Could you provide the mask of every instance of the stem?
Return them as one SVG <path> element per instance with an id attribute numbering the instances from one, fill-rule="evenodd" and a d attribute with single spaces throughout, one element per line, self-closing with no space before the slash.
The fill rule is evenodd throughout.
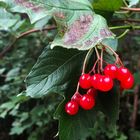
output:
<path id="1" fill-rule="evenodd" d="M 95 68 L 97 64 L 100 59 L 97 59 L 96 62 L 95 62 L 93 67 L 89 73 L 94 72 L 95 74 Z"/>
<path id="2" fill-rule="evenodd" d="M 125 26 L 121 26 L 109 27 L 110 30 L 123 29 L 129 29 L 140 30 L 140 26 L 127 25 L 123 25 Z"/>
<path id="3" fill-rule="evenodd" d="M 104 47 L 109 49 L 114 55 L 116 59 L 116 62 L 115 63 L 120 65 L 123 66 L 123 64 L 118 55 L 112 48 L 103 44 L 102 44 Z"/>
<path id="4" fill-rule="evenodd" d="M 98 59 L 100 59 L 100 56 L 98 51 L 96 47 L 95 48 L 96 54 Z"/>
<path id="5" fill-rule="evenodd" d="M 139 19 L 114 19 L 110 21 L 113 22 L 122 22 L 120 23 L 125 22 L 135 22 L 139 23 L 140 21 Z"/>
<path id="6" fill-rule="evenodd" d="M 86 73 L 85 72 L 85 70 L 88 58 L 93 49 L 92 47 L 87 53 L 85 58 L 84 61 L 82 70 L 82 74 Z M 79 81 L 77 85 L 76 92 L 80 91 L 79 90 Z"/>
<path id="7" fill-rule="evenodd" d="M 43 30 L 37 29 L 33 29 L 25 32 L 18 36 L 17 39 L 19 39 L 29 34 L 37 32 L 49 30 L 56 29 L 56 27 L 57 26 L 53 25 L 52 26 L 41 29 Z"/>
<path id="8" fill-rule="evenodd" d="M 101 61 L 100 66 L 101 72 L 103 72 L 103 51 L 104 51 L 102 47 L 101 54 L 101 59 L 100 63 Z"/>
<path id="9" fill-rule="evenodd" d="M 82 74 L 86 73 L 85 72 L 86 65 L 88 57 L 89 57 L 89 55 L 93 49 L 92 47 L 87 53 L 85 58 L 84 61 L 82 70 Z"/>
<path id="10" fill-rule="evenodd" d="M 56 27 L 57 26 L 53 25 L 49 27 L 47 27 L 41 30 L 37 29 L 32 29 L 21 34 L 17 37 L 16 37 L 12 43 L 1 52 L 0 53 L 0 58 L 3 58 L 6 53 L 13 49 L 13 48 L 17 41 L 23 37 L 32 33 L 43 31 L 56 29 Z"/>
<path id="11" fill-rule="evenodd" d="M 140 12 L 140 8 L 130 8 L 126 7 L 122 7 L 119 9 L 126 11 L 139 12 Z"/>
<path id="12" fill-rule="evenodd" d="M 131 29 L 126 29 L 122 34 L 117 37 L 117 39 L 119 39 L 125 36 L 130 30 Z"/>
<path id="13" fill-rule="evenodd" d="M 95 48 L 96 54 L 99 61 L 101 59 L 98 51 L 96 47 Z M 98 60 L 98 73 L 100 73 L 100 64 Z"/>
<path id="14" fill-rule="evenodd" d="M 79 86 L 80 88 L 79 81 L 77 85 L 76 92 L 80 91 L 79 90 Z"/>

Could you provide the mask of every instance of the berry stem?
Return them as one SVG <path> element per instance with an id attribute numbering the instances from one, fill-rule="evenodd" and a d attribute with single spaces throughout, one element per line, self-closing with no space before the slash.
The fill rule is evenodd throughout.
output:
<path id="1" fill-rule="evenodd" d="M 102 48 L 101 52 L 101 56 L 100 65 L 100 69 L 102 73 L 103 71 L 103 54 L 104 48 Z"/>
<path id="2" fill-rule="evenodd" d="M 123 66 L 124 66 L 117 53 L 110 47 L 102 44 L 104 47 L 109 49 L 114 55 L 116 59 L 116 62 L 115 63 L 120 65 Z"/>
<path id="3" fill-rule="evenodd" d="M 79 83 L 79 81 L 77 85 L 76 92 L 80 91 L 79 90 L 79 86 L 80 88 Z"/>
<path id="4" fill-rule="evenodd" d="M 94 72 L 95 74 L 95 69 L 97 64 L 100 59 L 97 59 L 95 62 L 93 67 L 89 73 Z"/>
<path id="5" fill-rule="evenodd" d="M 98 59 L 100 59 L 100 56 L 98 51 L 96 47 L 95 48 L 96 54 Z"/>
<path id="6" fill-rule="evenodd" d="M 91 48 L 87 53 L 85 58 L 84 61 L 82 70 L 82 74 L 86 73 L 85 72 L 85 70 L 87 63 L 87 61 L 91 52 L 92 52 L 93 48 Z"/>
<path id="7" fill-rule="evenodd" d="M 99 53 L 96 47 L 95 48 L 96 54 L 99 61 L 100 59 L 101 60 Z M 99 72 L 100 74 L 100 64 L 98 60 L 98 74 Z"/>

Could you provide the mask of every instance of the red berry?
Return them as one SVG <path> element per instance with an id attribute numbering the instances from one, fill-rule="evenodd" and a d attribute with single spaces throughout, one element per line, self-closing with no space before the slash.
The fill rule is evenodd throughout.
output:
<path id="1" fill-rule="evenodd" d="M 113 79 L 117 77 L 117 71 L 118 69 L 116 65 L 112 64 L 108 64 L 104 69 L 104 74 L 109 76 Z"/>
<path id="2" fill-rule="evenodd" d="M 94 74 L 91 78 L 91 85 L 96 89 L 98 89 L 98 82 L 101 75 L 99 74 Z"/>
<path id="3" fill-rule="evenodd" d="M 76 92 L 72 97 L 71 101 L 72 99 L 72 101 L 76 101 L 78 104 L 80 100 L 80 98 L 83 96 L 78 92 Z"/>
<path id="4" fill-rule="evenodd" d="M 82 89 L 87 89 L 91 87 L 91 79 L 90 81 L 91 77 L 89 74 L 84 74 L 80 76 L 79 83 L 80 87 L 84 88 Z"/>
<path id="5" fill-rule="evenodd" d="M 73 101 L 68 102 L 65 106 L 65 110 L 69 115 L 73 115 L 77 114 L 78 110 L 79 110 L 79 106 L 77 102 Z"/>
<path id="6" fill-rule="evenodd" d="M 96 98 L 97 94 L 97 90 L 93 88 L 90 88 L 87 92 L 87 94 L 93 96 L 91 97 Z"/>
<path id="7" fill-rule="evenodd" d="M 106 75 L 104 76 L 100 76 L 100 78 L 98 82 L 98 89 L 102 91 L 106 92 L 112 89 L 113 85 L 113 81 L 111 77 Z"/>
<path id="8" fill-rule="evenodd" d="M 129 78 L 123 81 L 121 81 L 121 87 L 125 89 L 129 89 L 133 87 L 134 83 L 134 78 L 132 74 L 128 77 Z"/>
<path id="9" fill-rule="evenodd" d="M 130 78 L 131 73 L 130 72 L 127 68 L 123 67 L 120 67 L 118 70 L 117 75 L 117 79 L 121 81 L 127 80 L 128 78 L 129 76 Z"/>
<path id="10" fill-rule="evenodd" d="M 83 109 L 88 110 L 92 109 L 95 105 L 95 99 L 90 95 L 87 94 L 83 95 L 83 96 L 80 100 L 80 105 Z"/>

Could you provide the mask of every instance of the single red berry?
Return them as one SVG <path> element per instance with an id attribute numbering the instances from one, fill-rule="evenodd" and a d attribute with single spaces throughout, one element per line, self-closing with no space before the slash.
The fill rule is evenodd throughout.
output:
<path id="1" fill-rule="evenodd" d="M 78 110 L 79 110 L 79 106 L 77 102 L 75 101 L 72 101 L 68 102 L 65 106 L 65 110 L 69 115 L 73 115 L 77 114 Z"/>
<path id="2" fill-rule="evenodd" d="M 82 89 L 87 89 L 91 87 L 91 79 L 90 81 L 91 77 L 90 74 L 84 74 L 80 76 L 79 83 L 80 87 L 84 88 Z"/>
<path id="3" fill-rule="evenodd" d="M 129 89 L 133 87 L 134 83 L 134 78 L 132 74 L 128 77 L 129 78 L 123 81 L 121 81 L 121 87 L 125 89 Z"/>
<path id="4" fill-rule="evenodd" d="M 117 75 L 117 79 L 121 81 L 123 81 L 127 79 L 128 79 L 128 78 L 131 74 L 129 70 L 128 69 L 124 67 L 120 67 L 118 70 Z"/>
<path id="5" fill-rule="evenodd" d="M 90 95 L 95 99 L 97 95 L 97 90 L 93 88 L 90 88 L 87 92 L 88 95 Z"/>
<path id="6" fill-rule="evenodd" d="M 83 95 L 83 96 L 80 100 L 80 105 L 83 109 L 88 110 L 92 109 L 95 105 L 95 99 L 90 95 L 87 94 Z"/>
<path id="7" fill-rule="evenodd" d="M 118 69 L 116 65 L 112 64 L 108 64 L 104 69 L 104 74 L 109 76 L 113 79 L 117 77 L 117 71 Z"/>
<path id="8" fill-rule="evenodd" d="M 111 77 L 106 75 L 105 76 L 101 76 L 98 82 L 98 89 L 102 91 L 106 92 L 112 89 L 113 85 L 113 81 Z"/>
<path id="9" fill-rule="evenodd" d="M 72 97 L 71 101 L 72 99 L 72 101 L 76 101 L 78 104 L 82 96 L 79 92 L 76 92 Z"/>
<path id="10" fill-rule="evenodd" d="M 95 87 L 93 88 L 98 89 L 98 82 L 101 75 L 99 74 L 93 74 L 95 75 L 91 76 L 91 83 L 92 87 Z"/>

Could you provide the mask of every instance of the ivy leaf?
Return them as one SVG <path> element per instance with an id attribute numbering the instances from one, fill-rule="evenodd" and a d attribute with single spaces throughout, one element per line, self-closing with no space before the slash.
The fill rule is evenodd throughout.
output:
<path id="1" fill-rule="evenodd" d="M 51 93 L 59 93 L 63 95 L 63 93 L 67 87 L 67 85 L 73 76 L 75 76 L 78 74 L 80 74 L 81 68 L 83 61 L 84 55 L 85 57 L 85 52 L 74 50 L 68 50 L 60 47 L 56 47 L 56 48 L 52 50 L 47 47 L 40 56 L 37 62 L 34 66 L 31 71 L 27 77 L 26 81 L 27 85 L 27 91 L 26 89 L 27 95 L 27 96 L 36 97 L 41 97 L 44 95 Z"/>

